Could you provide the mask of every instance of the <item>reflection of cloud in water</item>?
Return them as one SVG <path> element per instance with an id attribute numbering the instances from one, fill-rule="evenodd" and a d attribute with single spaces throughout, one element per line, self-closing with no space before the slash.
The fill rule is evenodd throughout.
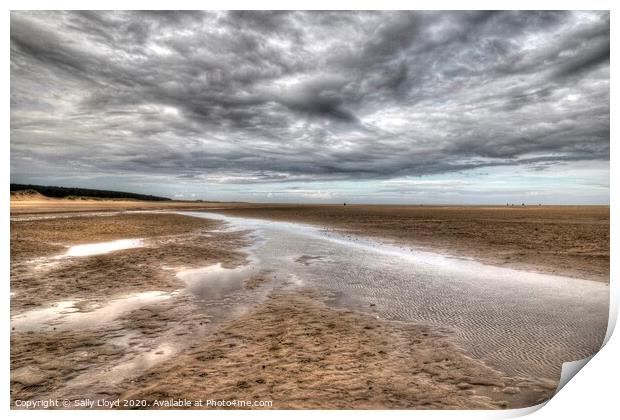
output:
<path id="1" fill-rule="evenodd" d="M 140 248 L 144 246 L 144 239 L 122 239 L 108 242 L 94 243 L 71 246 L 66 253 L 60 255 L 49 257 L 40 257 L 32 259 L 29 263 L 35 271 L 46 271 L 56 267 L 68 258 L 78 257 L 83 257 L 106 254 L 116 251 L 135 248 Z"/>
<path id="2" fill-rule="evenodd" d="M 222 267 L 221 262 L 210 266 L 196 269 L 191 269 L 182 271 L 177 274 L 179 278 L 187 283 L 189 291 L 199 297 L 207 299 L 217 299 L 222 298 L 232 293 L 242 289 L 244 285 L 244 280 L 255 274 L 255 270 L 246 266 L 230 269 Z"/>
<path id="3" fill-rule="evenodd" d="M 66 254 L 62 255 L 56 258 L 71 257 L 79 257 L 103 254 L 115 251 L 133 248 L 136 248 L 144 246 L 143 239 L 123 239 L 109 242 L 96 243 L 90 244 L 78 245 L 70 247 Z"/>

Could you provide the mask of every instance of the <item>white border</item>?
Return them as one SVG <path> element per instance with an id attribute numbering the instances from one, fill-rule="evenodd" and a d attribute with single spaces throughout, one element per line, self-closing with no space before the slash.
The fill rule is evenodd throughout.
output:
<path id="1" fill-rule="evenodd" d="M 578 1 L 572 0 L 523 0 L 519 1 L 507 0 L 501 2 L 490 0 L 472 0 L 468 1 L 446 0 L 436 0 L 432 2 L 393 0 L 298 0 L 293 3 L 282 0 L 264 0 L 260 1 L 236 0 L 218 1 L 180 0 L 167 2 L 159 0 L 113 0 L 105 1 L 97 0 L 89 1 L 87 5 L 83 1 L 73 0 L 57 0 L 53 2 L 40 0 L 29 0 L 15 1 L 10 0 L 5 2 L 8 6 L 7 10 L 28 10 L 32 9 L 65 10 L 97 9 L 104 10 L 116 9 L 127 10 L 148 10 L 152 9 L 169 10 L 232 10 L 236 9 L 245 10 L 288 10 L 292 9 L 307 10 L 486 10 L 611 10 L 614 2 L 607 0 Z"/>
<path id="2" fill-rule="evenodd" d="M 611 10 L 612 63 L 616 54 L 618 40 L 614 26 L 616 9 L 612 1 L 593 0 L 587 1 L 543 1 L 539 0 L 503 1 L 454 1 L 412 2 L 392 0 L 373 1 L 363 0 L 328 1 L 324 0 L 299 0 L 293 3 L 280 0 L 265 0 L 253 3 L 241 0 L 213 1 L 178 0 L 173 2 L 117 0 L 83 2 L 74 0 L 60 0 L 53 2 L 38 0 L 7 1 L 7 10 L 2 19 L 4 53 L 2 94 L 4 99 L 3 110 L 6 137 L 2 144 L 4 152 L 0 154 L 0 162 L 3 179 L 0 185 L 0 196 L 4 197 L 2 232 L 2 265 L 3 270 L 2 295 L 4 299 L 4 330 L 2 347 L 3 369 L 3 379 L 1 383 L 0 409 L 13 418 L 37 417 L 54 418 L 84 418 L 85 412 L 9 411 L 9 303 L 9 197 L 10 161 L 9 157 L 10 119 L 9 25 L 10 17 L 8 9 L 82 9 L 86 6 L 95 9 L 288 9 L 294 6 L 298 9 L 318 10 L 325 9 L 428 9 L 439 10 L 482 9 L 596 9 Z M 611 418 L 611 413 L 618 412 L 616 380 L 619 372 L 618 359 L 620 344 L 617 334 L 611 337 L 603 349 L 585 366 L 581 372 L 541 409 L 530 415 L 531 419 L 565 418 Z M 297 418 L 310 418 L 318 415 L 333 418 L 349 417 L 370 418 L 378 415 L 396 418 L 460 418 L 473 419 L 510 417 L 526 414 L 527 410 L 498 412 L 460 411 L 298 411 L 292 414 Z M 214 416 L 221 418 L 289 418 L 292 413 L 281 411 L 222 411 L 206 413 L 202 412 L 124 412 L 114 412 L 115 417 L 124 418 L 142 416 L 153 418 L 168 418 L 172 416 L 197 417 Z M 611 166 L 610 170 L 612 219 L 611 228 L 612 247 L 611 258 L 611 278 L 616 280 L 618 255 L 617 248 L 618 230 L 614 213 L 618 205 L 617 183 L 619 171 L 613 164 L 617 162 L 616 149 L 611 141 Z M 618 308 L 618 288 L 613 280 L 611 286 L 612 300 L 610 310 L 610 321 L 615 324 Z M 87 416 L 94 418 L 110 418 L 111 412 L 88 412 Z M 612 82 L 611 101 L 613 110 L 617 91 Z M 615 123 L 612 112 L 612 134 Z"/>

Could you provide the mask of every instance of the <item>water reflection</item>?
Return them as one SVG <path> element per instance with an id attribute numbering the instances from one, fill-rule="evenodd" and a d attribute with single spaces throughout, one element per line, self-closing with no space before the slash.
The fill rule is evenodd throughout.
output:
<path id="1" fill-rule="evenodd" d="M 106 242 L 78 245 L 70 247 L 66 254 L 62 255 L 56 258 L 71 257 L 80 257 L 103 254 L 115 251 L 133 248 L 137 248 L 145 245 L 142 239 L 122 239 L 120 240 Z"/>
<path id="2" fill-rule="evenodd" d="M 179 278 L 187 283 L 187 289 L 195 295 L 203 299 L 221 299 L 239 290 L 243 289 L 245 280 L 251 277 L 255 273 L 255 269 L 246 266 L 230 269 L 222 267 L 221 263 L 210 266 L 182 271 L 177 274 Z"/>

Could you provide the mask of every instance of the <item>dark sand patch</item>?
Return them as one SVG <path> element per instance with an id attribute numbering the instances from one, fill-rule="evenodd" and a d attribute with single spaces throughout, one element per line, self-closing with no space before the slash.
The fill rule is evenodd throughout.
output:
<path id="1" fill-rule="evenodd" d="M 232 268 L 247 262 L 246 255 L 241 249 L 249 243 L 244 232 L 226 232 L 221 222 L 171 214 L 122 214 L 103 217 L 80 217 L 12 222 L 12 245 L 17 244 L 11 263 L 11 304 L 13 317 L 31 309 L 42 309 L 64 300 L 76 301 L 73 310 L 79 310 L 58 321 L 58 328 L 50 326 L 43 331 L 29 332 L 11 331 L 11 400 L 57 396 L 103 398 L 114 388 L 116 380 L 139 373 L 153 361 L 162 360 L 183 349 L 199 336 L 206 334 L 215 313 L 200 310 L 191 294 L 174 294 L 156 304 L 139 304 L 136 309 L 108 320 L 93 319 L 83 325 L 79 323 L 68 329 L 63 323 L 76 315 L 104 309 L 116 299 L 156 290 L 169 291 L 185 288 L 185 283 L 177 277 L 177 270 L 207 266 L 217 263 Z M 123 250 L 100 255 L 55 259 L 59 251 L 52 245 L 57 243 L 64 250 L 69 245 L 113 240 L 128 237 L 144 237 L 144 247 Z"/>
<path id="2" fill-rule="evenodd" d="M 323 259 L 323 256 L 317 256 L 303 255 L 295 259 L 295 261 L 305 265 L 310 265 L 314 261 Z"/>
<path id="3" fill-rule="evenodd" d="M 247 289 L 253 290 L 260 287 L 270 280 L 271 271 L 267 270 L 263 270 L 258 273 L 253 275 L 245 280 L 244 281 L 244 287 Z"/>

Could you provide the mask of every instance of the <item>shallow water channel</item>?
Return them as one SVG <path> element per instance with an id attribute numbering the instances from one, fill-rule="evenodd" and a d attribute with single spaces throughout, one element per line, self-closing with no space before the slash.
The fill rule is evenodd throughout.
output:
<path id="1" fill-rule="evenodd" d="M 233 217 L 207 212 L 183 212 L 182 214 L 226 221 L 233 230 L 252 230 L 257 241 L 250 251 L 259 270 L 273 270 L 274 277 L 326 290 L 333 296 L 331 305 L 365 311 L 383 319 L 419 323 L 450 330 L 458 344 L 471 356 L 478 358 L 507 373 L 559 378 L 562 363 L 587 357 L 600 348 L 607 327 L 609 296 L 609 286 L 602 283 L 484 265 L 473 261 L 341 235 L 308 225 Z"/>

